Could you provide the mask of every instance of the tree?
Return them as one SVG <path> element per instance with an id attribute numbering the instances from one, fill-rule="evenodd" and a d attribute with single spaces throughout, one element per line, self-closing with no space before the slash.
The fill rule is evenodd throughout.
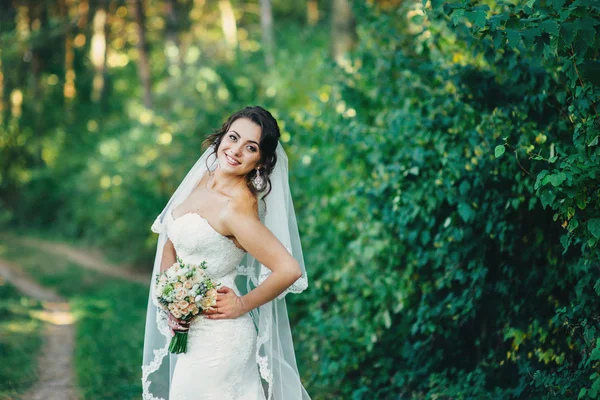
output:
<path id="1" fill-rule="evenodd" d="M 319 18 L 319 11 L 318 4 L 317 0 L 308 0 L 307 3 L 306 11 L 307 17 L 307 21 L 308 25 L 313 26 L 318 22 Z"/>
<path id="2" fill-rule="evenodd" d="M 93 34 L 91 42 L 90 57 L 95 71 L 93 83 L 92 93 L 91 97 L 93 101 L 100 101 L 105 90 L 106 49 L 107 48 L 106 31 L 107 12 L 105 0 L 98 0 L 93 19 Z"/>
<path id="3" fill-rule="evenodd" d="M 143 97 L 144 105 L 149 108 L 152 107 L 151 84 L 151 76 L 145 31 L 146 31 L 145 27 L 144 10 L 142 0 L 133 0 L 127 4 L 129 4 L 137 26 L 138 36 L 137 47 L 139 54 L 138 69 L 139 77 L 143 87 Z"/>
<path id="4" fill-rule="evenodd" d="M 272 9 L 270 0 L 260 0 L 260 3 L 262 36 L 265 58 L 265 62 L 268 66 L 272 66 L 274 62 L 273 52 L 274 48 L 273 25 Z"/>
<path id="5" fill-rule="evenodd" d="M 333 0 L 332 5 L 331 49 L 331 54 L 338 64 L 342 64 L 346 53 L 355 45 L 356 40 L 355 21 L 349 0 Z"/>
<path id="6" fill-rule="evenodd" d="M 219 0 L 219 7 L 221 14 L 222 28 L 229 50 L 232 50 L 236 48 L 238 44 L 237 35 L 237 24 L 234 12 L 230 0 Z"/>

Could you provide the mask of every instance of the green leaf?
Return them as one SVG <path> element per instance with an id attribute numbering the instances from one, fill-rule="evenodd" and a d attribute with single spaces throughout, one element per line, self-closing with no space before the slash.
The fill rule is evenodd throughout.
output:
<path id="1" fill-rule="evenodd" d="M 383 314 L 384 324 L 386 328 L 390 328 L 392 323 L 389 311 L 387 310 L 385 310 Z"/>
<path id="2" fill-rule="evenodd" d="M 591 352 L 590 357 L 590 359 L 591 361 L 600 360 L 600 348 L 598 347 L 597 347 Z"/>
<path id="3" fill-rule="evenodd" d="M 445 2 L 444 0 L 431 0 L 431 6 L 433 10 L 437 9 L 442 6 Z"/>
<path id="4" fill-rule="evenodd" d="M 587 223 L 587 225 L 588 229 L 593 236 L 597 238 L 600 238 L 600 218 L 591 218 Z"/>
<path id="5" fill-rule="evenodd" d="M 548 180 L 554 187 L 558 186 L 563 183 L 566 179 L 566 174 L 562 172 L 559 172 L 561 173 L 548 175 Z"/>
<path id="6" fill-rule="evenodd" d="M 571 46 L 575 37 L 578 28 L 576 24 L 573 22 L 564 22 L 560 27 L 560 38 L 564 41 L 567 46 Z"/>
<path id="7" fill-rule="evenodd" d="M 560 242 L 564 249 L 563 254 L 565 254 L 569 247 L 571 242 L 572 238 L 569 234 L 565 234 L 560 237 Z"/>
<path id="8" fill-rule="evenodd" d="M 470 222 L 473 218 L 475 214 L 474 211 L 468 204 L 464 203 L 459 203 L 458 208 L 458 212 L 461 218 L 466 222 Z"/>
<path id="9" fill-rule="evenodd" d="M 575 196 L 575 202 L 579 209 L 580 208 L 582 210 L 586 208 L 586 206 L 585 197 L 583 193 L 580 193 Z"/>
<path id="10" fill-rule="evenodd" d="M 495 157 L 498 158 L 504 154 L 506 149 L 504 145 L 499 145 L 495 147 Z"/>
<path id="11" fill-rule="evenodd" d="M 556 197 L 556 195 L 553 190 L 545 190 L 540 196 L 540 198 L 542 205 L 544 209 L 549 205 L 552 205 Z"/>
<path id="12" fill-rule="evenodd" d="M 524 43 L 527 48 L 531 47 L 535 42 L 535 38 L 541 35 L 540 29 L 538 28 L 528 28 L 521 31 L 522 38 Z"/>
<path id="13" fill-rule="evenodd" d="M 548 182 L 542 182 L 549 172 L 548 170 L 543 170 L 537 175 L 535 184 L 534 185 L 534 189 L 536 190 Z"/>
<path id="14" fill-rule="evenodd" d="M 554 10 L 558 12 L 561 11 L 564 4 L 566 0 L 547 0 L 547 4 L 551 5 L 554 9 Z"/>
<path id="15" fill-rule="evenodd" d="M 587 60 L 578 66 L 581 76 L 588 81 L 597 86 L 600 86 L 600 61 Z"/>
<path id="16" fill-rule="evenodd" d="M 517 31 L 513 29 L 506 29 L 507 40 L 510 47 L 515 48 L 520 44 L 521 40 L 521 34 Z"/>
<path id="17" fill-rule="evenodd" d="M 596 37 L 596 33 L 595 26 L 599 23 L 592 18 L 586 17 L 577 20 L 578 28 L 578 37 L 586 43 L 589 47 L 593 47 L 595 42 Z"/>
<path id="18" fill-rule="evenodd" d="M 487 13 L 487 12 L 483 10 L 479 10 L 477 11 L 473 11 L 465 12 L 464 15 L 473 25 L 474 30 L 478 30 L 482 28 L 486 25 Z"/>
<path id="19" fill-rule="evenodd" d="M 459 193 L 462 195 L 466 195 L 469 191 L 471 188 L 471 186 L 469 182 L 465 180 L 465 181 L 462 182 L 459 187 Z"/>
<path id="20" fill-rule="evenodd" d="M 459 9 L 455 11 L 452 14 L 451 18 L 454 25 L 455 26 L 456 26 L 465 13 L 465 10 L 463 9 Z"/>
<path id="21" fill-rule="evenodd" d="M 494 33 L 493 44 L 496 49 L 500 49 L 502 46 L 504 42 L 504 34 L 501 32 L 503 31 L 497 31 Z"/>
<path id="22" fill-rule="evenodd" d="M 542 22 L 539 26 L 542 31 L 543 32 L 548 33 L 552 35 L 558 35 L 559 33 L 559 27 L 557 22 L 552 20 L 547 20 Z"/>

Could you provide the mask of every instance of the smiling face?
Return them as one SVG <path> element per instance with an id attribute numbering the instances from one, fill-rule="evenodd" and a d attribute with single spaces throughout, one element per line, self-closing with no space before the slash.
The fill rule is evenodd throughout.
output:
<path id="1" fill-rule="evenodd" d="M 230 126 L 223 136 L 220 143 L 217 156 L 219 160 L 219 167 L 225 172 L 237 175 L 245 175 L 258 166 L 261 158 L 261 154 L 259 145 L 262 131 L 261 127 L 249 119 L 245 118 L 237 118 Z"/>

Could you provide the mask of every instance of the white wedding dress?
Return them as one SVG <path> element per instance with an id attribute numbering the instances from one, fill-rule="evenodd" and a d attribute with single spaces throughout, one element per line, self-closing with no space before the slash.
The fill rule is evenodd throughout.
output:
<path id="1" fill-rule="evenodd" d="M 170 387 L 169 400 L 198 400 L 202 399 L 245 400 L 265 400 L 256 357 L 256 329 L 250 314 L 245 314 L 235 319 L 210 320 L 200 316 L 191 322 L 189 331 L 187 352 L 178 355 Z M 237 267 L 245 254 L 243 250 L 237 247 L 232 240 L 218 233 L 205 218 L 196 213 L 186 213 L 175 219 L 170 211 L 166 220 L 166 232 L 173 245 L 178 256 L 185 263 L 199 264 L 206 260 L 208 276 L 223 286 L 228 286 L 240 295 L 234 281 L 237 274 Z"/>

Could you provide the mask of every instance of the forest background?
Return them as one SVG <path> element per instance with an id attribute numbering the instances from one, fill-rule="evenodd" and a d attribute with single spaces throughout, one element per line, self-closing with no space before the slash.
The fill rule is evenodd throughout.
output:
<path id="1" fill-rule="evenodd" d="M 331 0 L 71 0 L 15 1 L 0 2 L 0 220 L 2 231 L 43 234 L 88 245 L 150 273 L 157 238 L 148 228 L 200 152 L 202 139 L 221 124 L 228 115 L 246 105 L 259 104 L 272 111 L 282 127 L 282 141 L 289 155 L 292 187 L 308 272 L 309 290 L 288 300 L 299 368 L 307 389 L 315 399 L 535 399 L 600 398 L 600 161 L 599 157 L 600 41 L 600 6 L 596 0 L 427 0 Z M 107 372 L 88 377 L 83 364 L 77 367 L 79 389 L 88 398 L 105 398 L 107 387 L 123 398 L 139 398 L 142 329 L 118 375 Z M 140 286 L 137 318 L 142 328 L 147 289 Z M 0 356 L 9 358 L 12 350 L 10 337 L 0 335 Z M 22 390 L 16 380 L 0 379 L 0 391 Z M 78 353 L 94 354 L 90 339 L 76 343 Z M 105 353 L 101 363 L 115 362 Z"/>

